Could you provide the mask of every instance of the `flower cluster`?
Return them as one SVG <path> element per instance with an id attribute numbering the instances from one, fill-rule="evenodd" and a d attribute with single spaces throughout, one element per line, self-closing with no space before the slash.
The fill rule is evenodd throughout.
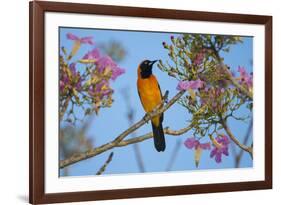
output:
<path id="1" fill-rule="evenodd" d="M 84 111 L 85 115 L 87 115 L 94 111 L 97 114 L 102 107 L 110 107 L 113 101 L 112 95 L 114 91 L 110 84 L 120 76 L 125 73 L 125 69 L 118 66 L 116 62 L 114 62 L 110 56 L 102 54 L 98 47 L 91 47 L 95 45 L 91 37 L 83 37 L 81 38 L 71 33 L 67 33 L 66 36 L 68 40 L 74 41 L 71 51 L 68 53 L 66 49 L 62 46 L 62 53 L 60 57 L 60 79 L 59 83 L 60 95 L 60 115 L 62 120 L 65 113 L 68 113 L 67 117 L 69 118 L 72 114 L 74 119 L 66 119 L 71 122 L 75 120 L 73 106 L 75 105 Z M 80 57 L 81 53 L 78 52 L 83 44 L 91 46 L 89 50 Z M 76 57 L 77 61 L 71 61 L 75 55 Z M 69 103 L 73 103 L 69 109 Z"/>
<path id="2" fill-rule="evenodd" d="M 60 73 L 60 78 L 59 85 L 60 91 L 61 93 L 65 93 L 68 89 L 70 90 L 74 89 L 78 91 L 80 91 L 82 87 L 82 82 L 83 80 L 81 76 L 79 71 L 77 71 L 76 64 L 77 63 L 71 63 L 68 69 L 67 67 L 62 68 L 63 70 L 64 71 Z"/>
<path id="3" fill-rule="evenodd" d="M 224 99 L 225 95 L 225 88 L 217 87 L 209 87 L 211 88 L 206 87 L 200 91 L 200 98 L 201 106 L 207 106 L 209 111 L 215 113 L 224 113 L 225 111 L 225 103 Z"/>
<path id="4" fill-rule="evenodd" d="M 200 140 L 193 137 L 185 139 L 184 145 L 189 149 L 194 149 L 195 153 L 195 160 L 196 166 L 198 166 L 200 159 L 202 150 L 206 150 L 204 151 L 210 150 L 210 158 L 215 158 L 215 162 L 217 163 L 221 163 L 222 161 L 222 155 L 229 156 L 229 152 L 228 151 L 230 142 L 228 137 L 225 135 L 218 135 L 215 139 L 211 137 L 212 144 L 212 148 L 210 142 L 204 143 L 202 143 L 199 141 Z"/>
<path id="5" fill-rule="evenodd" d="M 240 74 L 237 78 L 231 71 L 229 66 L 224 64 L 224 60 L 221 56 L 221 52 L 225 54 L 229 52 L 232 45 L 242 42 L 242 38 L 235 36 L 212 35 L 204 34 L 182 34 L 184 35 L 171 36 L 171 43 L 163 42 L 163 46 L 167 51 L 170 60 L 165 63 L 161 60 L 157 66 L 161 71 L 165 72 L 170 76 L 178 80 L 176 89 L 182 91 L 187 91 L 180 99 L 178 103 L 187 109 L 188 113 L 193 117 L 189 121 L 193 128 L 192 133 L 194 137 L 186 140 L 184 144 L 189 149 L 194 149 L 195 153 L 195 161 L 197 166 L 202 150 L 209 150 L 209 145 L 199 141 L 211 135 L 217 134 L 218 136 L 212 140 L 212 149 L 210 157 L 215 159 L 216 163 L 221 163 L 223 155 L 228 156 L 228 152 L 229 140 L 227 136 L 218 134 L 224 127 L 229 118 L 242 121 L 248 120 L 251 115 L 253 102 L 251 96 L 253 84 L 253 75 L 248 73 L 245 68 L 239 66 L 236 72 Z M 245 113 L 238 112 L 241 107 L 250 108 Z"/>
<path id="6" fill-rule="evenodd" d="M 119 67 L 118 66 L 109 56 L 104 56 L 100 58 L 99 58 L 96 63 L 97 68 L 99 72 L 109 72 L 111 74 L 111 78 L 112 80 L 116 80 L 118 76 L 122 75 L 125 71 L 125 70 Z"/>
<path id="7" fill-rule="evenodd" d="M 185 146 L 189 149 L 194 149 L 194 159 L 196 167 L 200 166 L 199 165 L 200 160 L 202 152 L 202 150 L 210 150 L 211 148 L 209 141 L 208 143 L 200 143 L 200 141 L 199 140 L 194 138 L 195 137 L 190 137 L 192 138 L 188 138 L 184 143 Z"/>
<path id="8" fill-rule="evenodd" d="M 71 52 L 67 58 L 67 60 L 69 60 L 74 56 L 75 56 L 78 51 L 83 43 L 84 44 L 94 45 L 93 38 L 94 37 L 90 36 L 80 38 L 77 36 L 71 33 L 67 33 L 66 36 L 68 40 L 70 40 L 74 41 L 74 42 Z"/>
<path id="9" fill-rule="evenodd" d="M 190 97 L 181 99 L 180 103 L 187 108 L 190 112 L 194 113 L 202 108 L 212 112 L 212 116 L 205 112 L 210 118 L 217 116 L 222 116 L 226 115 L 231 102 L 233 103 L 235 98 L 242 98 L 240 94 L 234 91 L 236 89 L 231 83 L 234 78 L 233 78 L 230 71 L 222 65 L 222 58 L 219 57 L 219 52 L 229 52 L 230 45 L 241 42 L 241 38 L 233 36 L 206 35 L 200 34 L 183 34 L 185 35 L 171 36 L 171 42 L 170 46 L 167 42 L 163 42 L 164 48 L 168 50 L 168 54 L 172 62 L 166 65 L 161 60 L 158 66 L 162 71 L 166 72 L 171 76 L 179 80 L 177 87 L 178 90 L 186 90 Z M 241 76 L 237 79 L 242 86 L 244 86 L 251 91 L 253 79 L 252 74 L 248 74 L 242 66 L 237 69 Z M 238 109 L 241 105 L 237 106 L 233 104 L 232 107 Z M 207 117 L 202 115 L 201 117 Z M 238 100 L 236 102 L 240 103 Z"/>
<path id="10" fill-rule="evenodd" d="M 220 163 L 222 160 L 222 155 L 229 156 L 228 147 L 230 143 L 229 138 L 225 135 L 220 135 L 213 139 L 212 138 L 213 144 L 213 149 L 210 154 L 211 159 L 212 158 L 215 157 L 215 161 L 218 163 Z"/>
<path id="11" fill-rule="evenodd" d="M 108 81 L 104 79 L 102 79 L 102 80 L 94 84 L 90 85 L 90 86 L 88 90 L 88 94 L 90 95 L 94 102 L 96 107 L 99 107 L 100 105 L 99 103 L 106 98 L 110 98 L 113 93 L 113 89 L 110 86 Z"/>
<path id="12" fill-rule="evenodd" d="M 239 65 L 238 69 L 239 75 L 240 73 L 239 79 L 239 83 L 246 87 L 248 90 L 252 90 L 253 84 L 253 75 L 252 73 L 250 74 L 249 75 L 244 67 L 240 67 Z"/>
<path id="13" fill-rule="evenodd" d="M 201 49 L 198 53 L 197 52 L 193 61 L 193 64 L 197 66 L 201 65 L 203 62 L 205 56 L 206 50 L 207 49 Z"/>

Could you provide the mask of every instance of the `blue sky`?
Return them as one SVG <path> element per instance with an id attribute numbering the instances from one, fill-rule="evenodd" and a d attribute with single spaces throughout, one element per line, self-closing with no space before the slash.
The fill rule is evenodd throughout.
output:
<path id="1" fill-rule="evenodd" d="M 163 41 L 169 42 L 172 34 L 168 33 L 145 32 L 122 31 L 70 28 L 60 28 L 60 44 L 70 51 L 73 42 L 66 39 L 66 33 L 70 32 L 80 37 L 89 36 L 93 36 L 97 45 L 101 43 L 106 43 L 112 40 L 117 41 L 125 48 L 127 54 L 124 60 L 119 63 L 119 66 L 126 69 L 126 73 L 111 84 L 115 92 L 113 96 L 114 102 L 110 109 L 102 109 L 98 116 L 95 117 L 87 134 L 90 136 L 94 136 L 95 146 L 99 146 L 112 140 L 123 131 L 128 128 L 126 103 L 121 93 L 122 89 L 127 89 L 130 95 L 130 101 L 136 113 L 135 120 L 141 119 L 145 114 L 142 108 L 137 92 L 136 84 L 137 76 L 137 67 L 140 62 L 145 59 L 161 59 L 163 60 L 168 59 L 167 51 L 161 46 Z M 199 169 L 215 169 L 232 168 L 234 164 L 231 149 L 229 157 L 223 157 L 223 162 L 219 164 L 209 157 L 209 152 L 203 152 L 200 163 L 199 168 L 195 168 L 193 150 L 189 150 L 183 146 L 183 141 L 192 136 L 190 132 L 178 137 L 166 135 L 166 148 L 165 152 L 158 153 L 154 148 L 152 139 L 139 143 L 140 148 L 146 171 L 149 172 L 161 172 L 165 171 L 167 165 L 175 145 L 177 141 L 181 141 L 181 145 L 173 166 L 171 171 L 179 171 Z M 107 174 L 138 173 L 139 169 L 136 162 L 133 145 L 113 149 L 114 156 L 112 161 L 103 174 Z M 236 70 L 239 65 L 244 67 L 250 72 L 252 72 L 252 65 L 251 61 L 253 53 L 253 42 L 252 37 L 243 37 L 243 43 L 232 46 L 229 53 L 222 54 L 226 63 L 230 66 L 232 70 Z M 70 166 L 69 175 L 77 176 L 80 175 L 93 175 L 103 164 L 106 160 L 110 152 L 110 150 L 95 157 Z M 168 126 L 172 129 L 176 130 L 185 127 L 186 123 L 190 116 L 185 108 L 175 103 L 165 114 L 163 126 Z M 177 93 L 176 87 L 178 82 L 155 67 L 153 71 L 157 77 L 163 93 L 168 89 L 170 98 Z M 246 123 L 231 121 L 229 125 L 236 136 L 240 141 L 243 138 L 248 126 Z M 252 160 L 246 152 L 241 159 L 241 167 L 252 167 Z M 146 124 L 135 132 L 137 136 L 144 134 L 151 131 L 151 124 Z M 92 47 L 89 45 L 83 45 L 79 51 L 75 60 L 82 57 Z M 242 108 L 241 113 L 247 111 Z"/>

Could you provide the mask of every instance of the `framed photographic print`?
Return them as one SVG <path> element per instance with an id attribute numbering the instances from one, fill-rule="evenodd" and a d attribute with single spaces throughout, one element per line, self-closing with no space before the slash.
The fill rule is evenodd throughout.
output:
<path id="1" fill-rule="evenodd" d="M 272 16 L 248 15 L 161 9 L 34 1 L 30 3 L 30 203 L 48 203 L 189 194 L 247 190 L 272 188 Z"/>

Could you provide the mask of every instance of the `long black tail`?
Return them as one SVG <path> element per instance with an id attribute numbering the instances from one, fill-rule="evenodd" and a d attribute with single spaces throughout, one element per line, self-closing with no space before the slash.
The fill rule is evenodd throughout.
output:
<path id="1" fill-rule="evenodd" d="M 153 136 L 154 140 L 154 145 L 157 151 L 159 152 L 164 151 L 166 146 L 165 143 L 165 138 L 163 130 L 162 123 L 161 123 L 157 126 L 156 126 L 152 123 Z"/>

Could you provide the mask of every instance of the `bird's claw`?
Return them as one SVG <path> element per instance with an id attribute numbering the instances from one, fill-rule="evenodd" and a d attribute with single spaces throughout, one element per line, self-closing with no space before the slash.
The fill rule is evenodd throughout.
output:
<path id="1" fill-rule="evenodd" d="M 164 101 L 164 103 L 168 103 L 168 99 L 169 91 L 167 89 L 163 97 Z"/>
<path id="2" fill-rule="evenodd" d="M 143 119 L 147 124 L 151 118 L 151 114 L 150 113 L 146 113 L 144 117 L 143 118 Z"/>

